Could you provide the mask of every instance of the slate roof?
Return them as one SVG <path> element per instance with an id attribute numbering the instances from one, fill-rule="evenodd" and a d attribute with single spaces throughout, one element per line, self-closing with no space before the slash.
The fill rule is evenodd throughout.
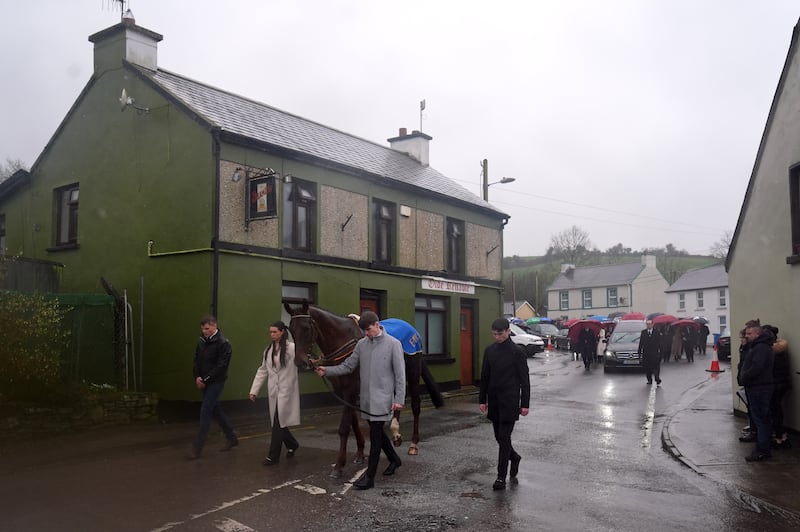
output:
<path id="1" fill-rule="evenodd" d="M 371 174 L 412 185 L 425 190 L 493 211 L 497 214 L 508 217 L 505 213 L 429 166 L 425 166 L 406 154 L 390 148 L 343 132 L 275 108 L 193 80 L 159 68 L 156 72 L 134 65 L 128 64 L 187 106 L 210 125 L 247 138 L 329 161 Z"/>
<path id="2" fill-rule="evenodd" d="M 714 288 L 723 288 L 728 286 L 728 275 L 723 264 L 719 264 L 711 266 L 689 270 L 679 277 L 665 292 L 676 292 L 707 289 Z"/>
<path id="3" fill-rule="evenodd" d="M 645 267 L 640 261 L 628 263 L 573 268 L 569 274 L 563 273 L 548 287 L 548 291 L 625 285 L 632 283 Z"/>

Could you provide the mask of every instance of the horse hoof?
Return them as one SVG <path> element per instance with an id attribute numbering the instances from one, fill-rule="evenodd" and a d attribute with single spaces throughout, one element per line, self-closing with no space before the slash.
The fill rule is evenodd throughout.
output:
<path id="1" fill-rule="evenodd" d="M 412 445 L 413 446 L 409 446 L 408 453 L 410 455 L 418 455 L 418 449 L 416 446 Z"/>
<path id="2" fill-rule="evenodd" d="M 397 436 L 393 438 L 393 444 L 395 447 L 399 447 L 402 443 L 402 437 L 398 435 L 399 436 Z"/>
<path id="3" fill-rule="evenodd" d="M 334 479 L 340 479 L 342 476 L 342 471 L 340 470 L 334 469 L 329 473 L 329 478 Z"/>
<path id="4" fill-rule="evenodd" d="M 353 461 L 353 464 L 360 465 L 364 463 L 365 461 L 365 460 L 364 456 L 356 456 Z"/>

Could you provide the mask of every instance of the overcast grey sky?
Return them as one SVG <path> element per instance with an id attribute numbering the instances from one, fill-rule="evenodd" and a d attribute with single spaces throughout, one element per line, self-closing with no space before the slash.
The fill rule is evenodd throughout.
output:
<path id="1" fill-rule="evenodd" d="M 490 201 L 512 216 L 505 232 L 505 256 L 545 254 L 551 236 L 575 224 L 589 232 L 592 243 L 603 250 L 619 242 L 634 249 L 671 244 L 693 253 L 707 253 L 712 243 L 734 228 L 770 106 L 800 9 L 797 0 L 538 0 L 516 1 L 243 0 L 179 2 L 175 0 L 130 0 L 137 24 L 163 35 L 158 57 L 160 67 L 384 145 L 401 128 L 420 129 L 419 100 L 426 99 L 421 130 L 432 136 L 430 165 L 480 196 L 481 159 L 488 158 L 490 182 L 510 175 L 516 182 L 490 187 Z M 113 0 L 0 1 L 1 97 L 0 162 L 10 157 L 32 165 L 92 74 L 93 49 L 86 37 L 119 21 L 119 9 Z"/>

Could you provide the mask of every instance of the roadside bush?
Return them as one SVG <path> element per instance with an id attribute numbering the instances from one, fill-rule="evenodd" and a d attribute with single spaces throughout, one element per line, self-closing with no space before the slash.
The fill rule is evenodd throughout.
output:
<path id="1" fill-rule="evenodd" d="M 63 397 L 64 389 L 62 351 L 68 342 L 70 334 L 61 325 L 65 315 L 70 309 L 60 308 L 57 299 L 42 296 L 1 291 L 0 297 L 0 393 L 2 398 L 8 401 L 31 401 L 44 402 L 55 397 Z"/>

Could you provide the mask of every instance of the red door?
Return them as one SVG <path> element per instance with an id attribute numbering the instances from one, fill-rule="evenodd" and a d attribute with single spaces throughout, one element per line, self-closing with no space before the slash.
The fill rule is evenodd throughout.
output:
<path id="1" fill-rule="evenodd" d="M 378 308 L 378 301 L 375 299 L 366 299 L 362 298 L 360 301 L 360 313 L 362 314 L 366 311 L 372 311 L 381 318 L 384 318 L 384 316 L 380 316 Z"/>
<path id="2" fill-rule="evenodd" d="M 473 354 L 474 348 L 473 311 L 472 306 L 462 304 L 460 311 L 460 381 L 462 385 L 474 385 L 474 358 Z"/>

